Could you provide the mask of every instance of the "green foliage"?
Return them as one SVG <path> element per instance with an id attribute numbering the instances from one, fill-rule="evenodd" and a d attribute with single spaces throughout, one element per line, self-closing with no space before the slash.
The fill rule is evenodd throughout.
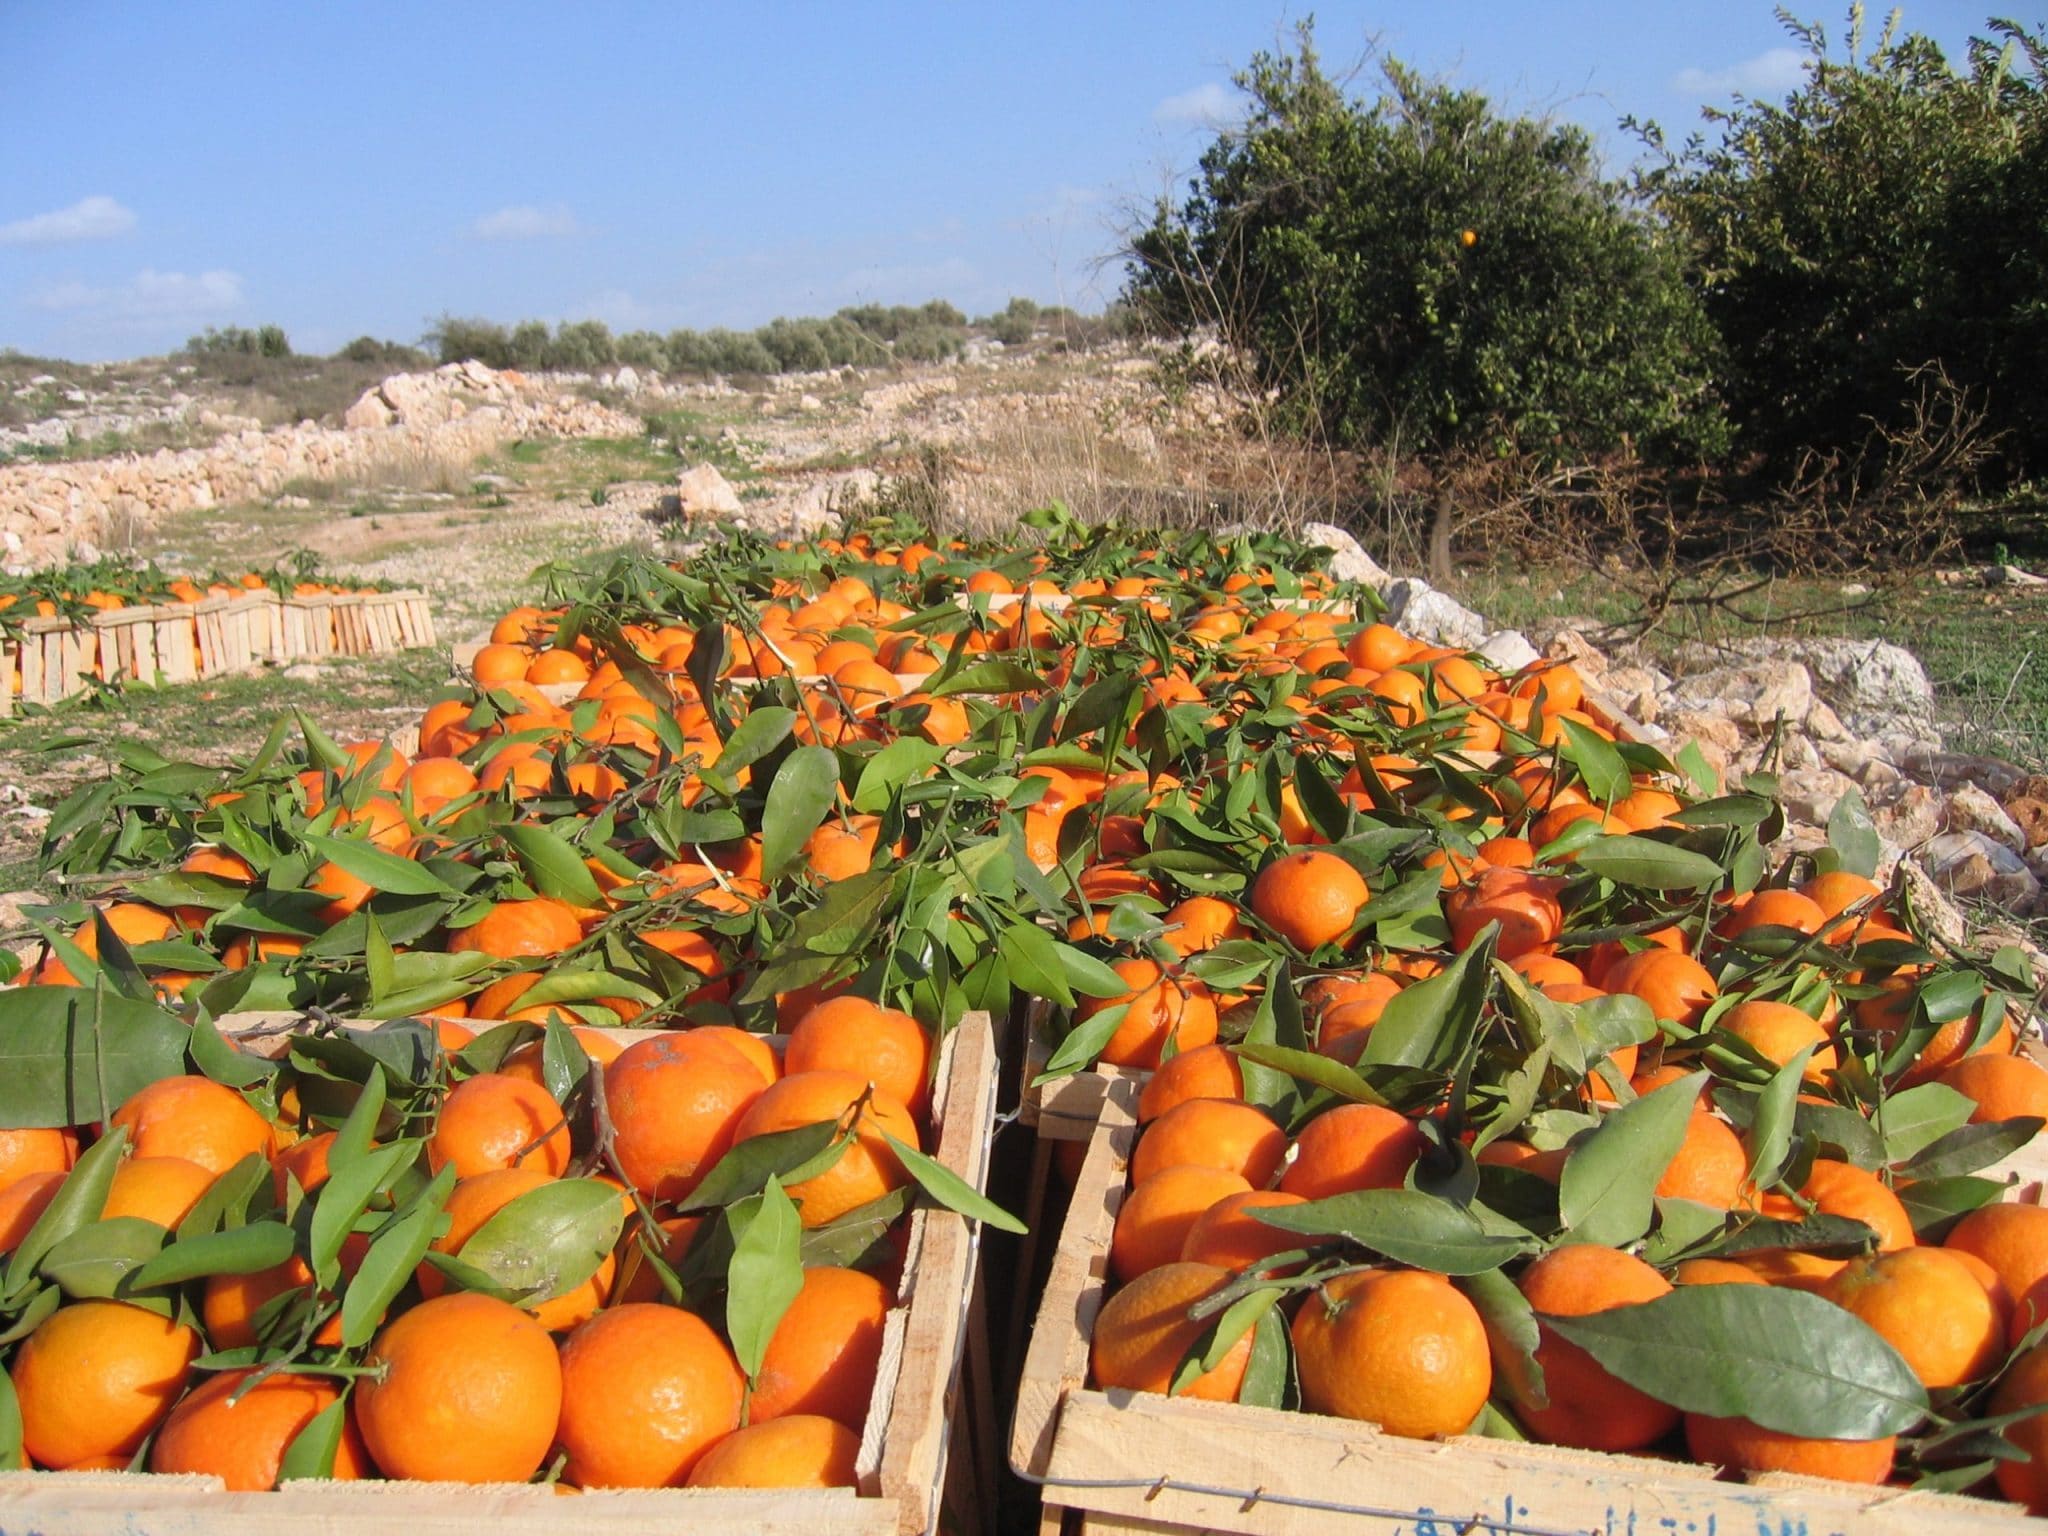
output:
<path id="1" fill-rule="evenodd" d="M 348 343 L 337 355 L 346 361 L 372 365 L 394 372 L 418 369 L 429 366 L 431 359 L 420 349 L 401 343 L 363 335 Z"/>
<path id="2" fill-rule="evenodd" d="M 1642 131 L 1661 158 L 1637 183 L 1687 244 L 1698 290 L 1726 345 L 1728 405 L 1744 439 L 1784 474 L 1808 450 L 1857 458 L 1878 428 L 1897 433 L 1909 424 L 1922 388 L 1913 373 L 1932 361 L 1987 408 L 1987 430 L 2007 434 L 2008 463 L 2039 470 L 2048 460 L 2048 388 L 2041 368 L 2048 336 L 2048 37 L 1996 20 L 1969 45 L 1966 71 L 1955 70 L 1930 38 L 1885 28 L 1865 53 L 1860 5 L 1851 9 L 1844 57 L 1834 57 L 1822 28 L 1779 15 L 1812 56 L 1805 82 L 1779 104 L 1742 100 L 1704 114 L 1716 132 L 1671 151 L 1653 124 Z"/>
<path id="3" fill-rule="evenodd" d="M 241 327 L 208 328 L 201 334 L 188 339 L 181 350 L 192 355 L 234 355 L 270 358 L 285 358 L 293 355 L 286 333 L 280 326 L 265 325 L 253 330 Z"/>
<path id="4" fill-rule="evenodd" d="M 1711 390 L 1712 333 L 1667 244 L 1593 168 L 1591 141 L 1580 129 L 1497 115 L 1483 96 L 1430 81 L 1389 60 L 1378 99 L 1355 99 L 1323 72 L 1306 25 L 1294 53 L 1259 54 L 1236 81 L 1248 98 L 1245 123 L 1217 137 L 1179 209 L 1164 203 L 1131 247 L 1127 296 L 1153 326 L 1185 334 L 1209 325 L 1252 360 L 1262 385 L 1277 391 L 1288 423 L 1316 437 L 1344 444 L 1385 443 L 1401 449 L 1598 452 L 1628 444 L 1674 453 L 1718 446 L 1721 420 Z"/>

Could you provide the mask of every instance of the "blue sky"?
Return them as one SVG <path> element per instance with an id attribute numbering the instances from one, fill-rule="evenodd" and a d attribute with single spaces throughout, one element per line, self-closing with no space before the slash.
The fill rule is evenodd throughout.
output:
<path id="1" fill-rule="evenodd" d="M 1180 183 L 1231 101 L 1230 73 L 1308 9 L 1244 0 L 905 3 L 578 3 L 243 0 L 0 0 L 0 59 L 12 148 L 0 177 L 0 347 L 85 359 L 169 349 L 206 325 L 281 323 L 301 350 L 327 351 L 362 333 L 414 340 L 437 313 L 603 319 L 617 329 L 757 325 L 778 314 L 825 314 L 850 303 L 946 297 L 978 314 L 1017 294 L 1092 309 L 1115 291 L 1118 217 Z M 1734 90 L 1777 97 L 1797 78 L 1798 58 L 1766 0 L 1327 0 L 1314 8 L 1325 61 L 1341 65 L 1379 48 L 1519 109 L 1583 122 L 1619 157 L 1630 151 L 1613 126 L 1625 112 L 1661 119 L 1676 139 Z M 1909 0 L 1906 22 L 1939 38 L 1954 58 L 1988 14 L 2031 13 L 2041 0 Z M 1837 34 L 1847 6 L 1830 0 L 1815 13 Z"/>

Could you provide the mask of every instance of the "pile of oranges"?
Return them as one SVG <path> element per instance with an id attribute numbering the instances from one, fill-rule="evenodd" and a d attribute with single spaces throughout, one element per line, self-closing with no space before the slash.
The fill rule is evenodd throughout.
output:
<path id="1" fill-rule="evenodd" d="M 1376 622 L 1372 594 L 1312 576 L 1314 554 L 1282 539 L 1084 530 L 1048 513 L 1023 551 L 857 531 L 801 549 L 742 541 L 676 568 L 637 557 L 510 613 L 408 742 L 335 743 L 304 719 L 251 763 L 219 774 L 144 761 L 59 808 L 45 858 L 63 873 L 123 877 L 109 902 L 33 913 L 47 940 L 24 981 L 198 1016 L 313 1007 L 430 1040 L 362 1158 L 418 1141 L 408 1175 L 369 1185 L 347 1236 L 421 1242 L 380 1330 L 347 1309 L 347 1244 L 301 1245 L 262 1266 L 303 1265 L 254 1344 L 190 1339 L 207 1364 L 259 1372 L 285 1346 L 294 1399 L 389 1476 L 473 1475 L 403 1463 L 373 1428 L 410 1354 L 516 1311 L 548 1344 L 560 1402 L 525 1377 L 502 1391 L 535 1410 L 521 1444 L 572 1484 L 623 1478 L 594 1447 L 633 1436 L 578 1406 L 578 1383 L 675 1351 L 712 1402 L 737 1378 L 758 1403 L 768 1378 L 701 1295 L 769 1197 L 712 1172 L 733 1145 L 840 1124 L 829 1171 L 783 1140 L 801 1227 L 840 1234 L 896 1200 L 922 1136 L 933 1042 L 968 1009 L 1031 1010 L 1045 1076 L 1110 1065 L 1151 1074 L 1095 1352 L 1099 1380 L 1363 1417 L 1401 1434 L 1517 1433 L 1575 1447 L 1669 1449 L 1728 1466 L 1966 1480 L 1951 1451 L 1985 1442 L 1886 1419 L 1868 1434 L 1812 1434 L 1675 1402 L 1660 1378 L 1576 1322 L 1716 1281 L 1816 1294 L 1834 1309 L 1820 1328 L 1954 1427 L 2036 1401 L 2033 1327 L 2048 1307 L 2048 1217 L 1986 1178 L 2048 1120 L 2048 1074 L 2019 1050 L 2029 986 L 2013 956 L 1941 956 L 1877 870 L 1875 839 L 1846 815 L 1827 850 L 1784 858 L 1768 776 L 1723 786 L 1696 756 L 1633 741 L 1566 664 L 1504 669 Z M 506 1299 L 462 1255 L 501 1252 L 496 1212 L 607 1176 L 621 1185 L 605 1280 L 592 1226 L 560 1293 Z M 339 1136 L 354 1103 L 318 1036 L 290 1047 L 295 1071 L 231 1083 L 273 1138 Z M 443 1230 L 412 1202 L 451 1166 L 433 1139 L 477 1113 L 477 1136 L 519 1165 L 455 1173 Z M 1443 1232 L 1498 1259 L 1472 1273 L 1431 1265 Z M 2030 1460 L 1981 1469 L 2032 1503 Z M 221 1082 L 245 1071 L 195 1043 L 191 1065 Z M 296 1174 L 271 1191 L 278 1212 L 316 1193 Z M 617 1026 L 665 1031 L 608 1060 Z M 839 1468 L 824 1432 L 788 1457 Z M 727 1199 L 707 1216 L 689 1202 L 707 1176 Z"/>

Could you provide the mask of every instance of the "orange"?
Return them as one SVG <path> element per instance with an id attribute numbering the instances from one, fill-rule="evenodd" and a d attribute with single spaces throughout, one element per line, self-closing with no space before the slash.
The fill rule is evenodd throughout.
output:
<path id="1" fill-rule="evenodd" d="M 696 1038 L 725 1045 L 742 1057 L 759 1072 L 764 1085 L 771 1084 L 783 1075 L 784 1067 L 775 1047 L 766 1036 L 733 1026 L 719 1025 L 704 1025 L 693 1028 L 689 1033 Z"/>
<path id="2" fill-rule="evenodd" d="M 41 1128 L 0 1129 L 0 1191 L 29 1174 L 68 1171 L 75 1161 L 78 1149 L 76 1134 L 68 1130 Z"/>
<path id="3" fill-rule="evenodd" d="M 1919 1246 L 1854 1258 L 1819 1291 L 1822 1296 L 1859 1317 L 1894 1346 L 1926 1387 L 1937 1390 L 1982 1378 L 2002 1359 L 2005 1339 L 1996 1307 L 1969 1267 L 1956 1255 L 1938 1248 Z"/>
<path id="4" fill-rule="evenodd" d="M 1141 1184 L 1158 1170 L 1182 1164 L 1213 1168 L 1237 1174 L 1253 1189 L 1269 1185 L 1287 1151 L 1287 1135 L 1264 1111 L 1238 1100 L 1194 1099 L 1173 1108 L 1145 1128 L 1129 1167 L 1132 1184 Z"/>
<path id="5" fill-rule="evenodd" d="M 1768 1284 L 1765 1279 L 1748 1268 L 1730 1261 L 1708 1258 L 1684 1260 L 1675 1267 L 1672 1277 L 1674 1285 L 1721 1284 Z"/>
<path id="6" fill-rule="evenodd" d="M 884 1136 L 889 1135 L 912 1147 L 920 1147 L 916 1124 L 900 1103 L 851 1073 L 811 1071 L 787 1074 L 759 1096 L 741 1117 L 733 1137 L 735 1144 L 756 1136 L 825 1122 L 842 1121 L 855 1104 L 866 1098 L 853 1138 L 831 1168 L 790 1186 L 786 1192 L 798 1204 L 805 1228 L 820 1227 L 906 1183 L 908 1175 Z"/>
<path id="7" fill-rule="evenodd" d="M 20 1243 L 43 1213 L 64 1183 L 66 1175 L 60 1172 L 27 1174 L 0 1190 L 0 1253 L 9 1252 Z"/>
<path id="8" fill-rule="evenodd" d="M 276 1486 L 283 1457 L 295 1437 L 322 1411 L 341 1399 L 334 1381 L 313 1375 L 279 1373 L 247 1387 L 254 1369 L 239 1369 L 217 1375 L 195 1389 L 174 1407 L 151 1445 L 149 1470 L 164 1474 L 193 1473 L 219 1477 L 233 1492 L 266 1491 Z M 338 1480 L 354 1480 L 369 1474 L 367 1457 L 355 1427 L 345 1419 L 331 1474 Z"/>
<path id="9" fill-rule="evenodd" d="M 822 1488 L 855 1486 L 860 1437 L 837 1420 L 813 1415 L 794 1415 L 763 1422 L 758 1419 L 721 1440 L 695 1465 L 686 1482 L 689 1487 L 791 1487 Z"/>
<path id="10" fill-rule="evenodd" d="M 1761 927 L 1790 928 L 1806 934 L 1816 934 L 1825 924 L 1829 914 L 1810 898 L 1796 891 L 1783 889 L 1758 890 L 1717 923 L 1715 928 L 1722 936 L 1731 938 Z"/>
<path id="11" fill-rule="evenodd" d="M 365 904 L 375 893 L 374 888 L 360 878 L 332 862 L 325 862 L 318 867 L 307 882 L 305 889 L 330 898 L 316 913 L 320 920 L 330 926 L 338 924 Z"/>
<path id="12" fill-rule="evenodd" d="M 739 1426 L 746 1381 L 730 1349 L 702 1319 L 675 1307 L 635 1302 L 603 1312 L 578 1328 L 562 1345 L 559 1443 L 566 1456 L 565 1477 L 580 1487 L 664 1487 L 681 1483 L 711 1447 Z"/>
<path id="13" fill-rule="evenodd" d="M 1644 1448 L 1666 1435 L 1677 1421 L 1678 1412 L 1612 1376 L 1588 1354 L 1543 1326 L 1534 1359 L 1542 1371 L 1548 1403 L 1541 1407 L 1517 1399 L 1515 1407 L 1524 1424 L 1544 1441 L 1586 1449 L 1624 1451 Z M 1543 1255 L 1525 1270 L 1518 1284 L 1534 1311 L 1570 1318 L 1652 1300 L 1671 1291 L 1669 1283 L 1646 1262 L 1618 1250 L 1587 1244 L 1568 1244 Z"/>
<path id="14" fill-rule="evenodd" d="M 547 897 L 497 903 L 480 921 L 451 933 L 446 947 L 450 953 L 476 952 L 499 958 L 558 954 L 582 941 L 582 926 L 568 907 Z"/>
<path id="15" fill-rule="evenodd" d="M 136 1157 L 182 1157 L 218 1175 L 252 1152 L 268 1156 L 273 1146 L 272 1128 L 239 1094 L 220 1084 L 201 1077 L 183 1076 L 161 1079 L 135 1092 L 115 1111 L 111 1124 L 126 1128 L 130 1136 L 129 1155 Z"/>
<path id="16" fill-rule="evenodd" d="M 1812 1203 L 1820 1212 L 1862 1221 L 1876 1232 L 1880 1253 L 1914 1246 L 1916 1239 L 1909 1215 L 1890 1189 L 1874 1174 L 1846 1162 L 1817 1158 L 1799 1192 L 1802 1199 Z M 1782 1195 L 1769 1194 L 1760 1202 L 1763 1214 L 1784 1220 L 1797 1220 L 1802 1213 L 1794 1203 Z"/>
<path id="17" fill-rule="evenodd" d="M 564 1399 L 563 1370 L 550 1336 L 534 1319 L 508 1303 L 473 1291 L 432 1298 L 398 1315 L 373 1341 L 364 1362 L 383 1371 L 358 1378 L 353 1397 L 354 1420 L 375 1464 L 387 1477 L 460 1482 L 525 1482 L 540 1468 L 553 1442 Z"/>
<path id="18" fill-rule="evenodd" d="M 542 1041 L 532 1041 L 507 1054 L 497 1067 L 498 1073 L 544 1087 L 544 1047 Z M 624 1045 L 599 1028 L 574 1024 L 571 1033 L 595 1067 L 601 1070 L 624 1051 Z M 546 1014 L 571 1006 L 564 1004 L 512 1010 L 514 1017 L 525 1018 L 538 1011 L 542 1017 L 530 1021 L 544 1023 Z"/>
<path id="19" fill-rule="evenodd" d="M 1413 1122 L 1386 1107 L 1347 1103 L 1328 1109 L 1304 1127 L 1295 1140 L 1292 1162 L 1285 1168 L 1278 1187 L 1312 1201 L 1352 1191 L 1376 1188 L 1398 1188 L 1427 1145 L 1421 1131 Z"/>
<path id="20" fill-rule="evenodd" d="M 2025 1117 L 2048 1120 L 2048 1071 L 2026 1057 L 1984 1051 L 1964 1058 L 1940 1074 L 1939 1081 L 1975 1101 L 1976 1107 L 1970 1117 L 1971 1123 L 1986 1123 Z"/>
<path id="21" fill-rule="evenodd" d="M 1305 1409 L 1376 1424 L 1388 1433 L 1415 1438 L 1436 1438 L 1464 1432 L 1484 1405 L 1491 1389 L 1492 1371 L 1487 1335 L 1477 1310 L 1445 1277 L 1424 1271 L 1371 1268 L 1340 1275 L 1305 1298 L 1291 1328 Z"/>
<path id="22" fill-rule="evenodd" d="M 1206 1099 L 1237 1100 L 1243 1097 L 1242 1074 L 1235 1057 L 1225 1047 L 1213 1043 L 1174 1055 L 1149 1077 L 1139 1094 L 1138 1119 L 1142 1125 L 1157 1119 L 1180 1104 Z"/>
<path id="23" fill-rule="evenodd" d="M 743 1114 L 766 1089 L 758 1068 L 729 1045 L 692 1033 L 658 1035 L 634 1042 L 604 1070 L 605 1097 L 615 1131 L 614 1152 L 626 1181 L 647 1197 L 668 1202 L 684 1198 L 731 1146 Z"/>
<path id="24" fill-rule="evenodd" d="M 450 1226 L 430 1244 L 432 1251 L 454 1256 L 490 1219 L 520 1196 L 556 1181 L 538 1168 L 501 1168 L 458 1180 L 444 1210 Z M 549 1332 L 563 1332 L 580 1324 L 602 1307 L 609 1293 L 616 1269 L 616 1258 L 608 1253 L 592 1276 L 556 1296 L 519 1303 Z M 444 1293 L 447 1281 L 433 1264 L 423 1262 L 415 1272 L 422 1295 L 430 1297 Z"/>
<path id="25" fill-rule="evenodd" d="M 815 1267 L 804 1270 L 803 1285 L 771 1335 L 749 1402 L 749 1420 L 756 1423 L 789 1415 L 827 1417 L 857 1434 L 864 1425 L 877 1377 L 890 1296 L 874 1276 L 847 1268 Z"/>
<path id="26" fill-rule="evenodd" d="M 1512 960 L 1554 943 L 1563 928 L 1563 916 L 1556 894 L 1560 882 L 1518 868 L 1484 868 L 1473 882 L 1452 892 L 1444 903 L 1451 928 L 1453 949 L 1462 951 L 1471 947 L 1488 923 L 1500 925 L 1495 949 L 1502 958 Z"/>
<path id="27" fill-rule="evenodd" d="M 125 1461 L 160 1424 L 184 1390 L 201 1343 L 196 1331 L 145 1309 L 117 1301 L 84 1300 L 59 1307 L 20 1346 L 10 1373 L 20 1408 L 23 1447 L 37 1466 L 60 1471 L 92 1457 L 115 1457 Z"/>
<path id="28" fill-rule="evenodd" d="M 1248 1213 L 1252 1209 L 1304 1204 L 1303 1197 L 1278 1190 L 1252 1190 L 1226 1195 L 1203 1212 L 1188 1231 L 1179 1257 L 1183 1260 L 1210 1264 L 1234 1271 L 1265 1260 L 1273 1255 L 1309 1245 L 1316 1239 L 1271 1226 Z M 1300 1266 L 1289 1266 L 1271 1272 L 1277 1274 L 1291 1274 Z"/>
<path id="29" fill-rule="evenodd" d="M 1272 930 L 1306 953 L 1336 940 L 1346 933 L 1369 896 L 1366 881 L 1348 862 L 1334 854 L 1308 848 L 1289 853 L 1268 863 L 1252 884 L 1250 903 L 1253 913 Z"/>
<path id="30" fill-rule="evenodd" d="M 1091 1365 L 1098 1387 L 1167 1393 L 1182 1362 L 1209 1326 L 1206 1321 L 1189 1319 L 1188 1309 L 1231 1281 L 1230 1272 L 1211 1265 L 1176 1262 L 1153 1269 L 1116 1292 L 1098 1314 L 1091 1349 Z M 1248 1331 L 1213 1369 L 1199 1375 L 1184 1390 L 1185 1397 L 1229 1402 L 1236 1397 L 1250 1359 L 1252 1337 Z"/>
<path id="31" fill-rule="evenodd" d="M 792 1074 L 815 1070 L 839 1071 L 861 1077 L 920 1117 L 929 1104 L 930 1037 L 911 1015 L 849 994 L 822 1002 L 805 1014 L 791 1031 L 784 1054 L 783 1071 Z"/>
<path id="32" fill-rule="evenodd" d="M 1709 1004 L 1719 991 L 1711 975 L 1692 957 L 1657 946 L 1626 956 L 1609 967 L 1595 982 L 1611 993 L 1629 993 L 1645 1000 L 1657 1017 L 1696 1028 Z"/>
<path id="33" fill-rule="evenodd" d="M 1687 1414 L 1684 1421 L 1688 1447 L 1695 1460 L 1752 1472 L 1788 1472 L 1852 1482 L 1878 1484 L 1888 1480 L 1895 1455 L 1894 1436 L 1866 1442 L 1802 1438 L 1771 1430 L 1744 1419 Z"/>
<path id="34" fill-rule="evenodd" d="M 1218 1021 L 1214 998 L 1201 982 L 1168 976 L 1152 959 L 1132 958 L 1114 962 L 1112 967 L 1131 990 L 1122 998 L 1086 998 L 1076 1010 L 1075 1023 L 1082 1023 L 1108 1007 L 1125 1005 L 1125 1012 L 1099 1059 L 1106 1065 L 1158 1068 L 1169 1036 L 1179 1051 L 1189 1051 L 1216 1040 Z"/>
<path id="35" fill-rule="evenodd" d="M 186 1158 L 148 1157 L 127 1159 L 116 1168 L 100 1219 L 130 1216 L 149 1220 L 169 1230 L 177 1227 L 212 1185 L 216 1174 Z"/>
<path id="36" fill-rule="evenodd" d="M 2048 1274 L 2048 1208 L 2010 1202 L 1988 1205 L 1968 1214 L 1949 1233 L 1942 1246 L 1973 1255 L 1990 1266 L 2011 1297 L 2023 1299 L 2042 1276 Z"/>
<path id="37" fill-rule="evenodd" d="M 1739 1138 L 1726 1123 L 1710 1112 L 1695 1109 L 1690 1117 L 1682 1144 L 1656 1185 L 1656 1196 L 1690 1200 L 1722 1210 L 1733 1209 L 1740 1200 L 1747 1173 L 1748 1157 Z"/>
<path id="38" fill-rule="evenodd" d="M 2005 1428 L 2004 1437 L 2027 1455 L 2025 1460 L 1999 1462 L 1994 1473 L 2000 1491 L 2006 1498 L 2026 1505 L 2032 1514 L 2048 1513 L 2048 1415 L 2036 1415 Z M 2038 1344 L 2017 1359 L 2002 1376 L 1991 1397 L 1987 1411 L 1993 1415 L 2010 1413 L 2048 1401 L 2048 1344 Z"/>
<path id="39" fill-rule="evenodd" d="M 1869 878 L 1844 871 L 1832 871 L 1813 877 L 1798 888 L 1799 892 L 1817 905 L 1825 918 L 1834 918 L 1850 907 L 1882 896 L 1884 890 Z"/>
<path id="40" fill-rule="evenodd" d="M 1169 926 L 1164 938 L 1184 957 L 1204 952 L 1223 942 L 1245 938 L 1248 934 L 1237 908 L 1231 903 L 1211 896 L 1193 896 L 1164 912 L 1161 920 Z M 1133 853 L 1143 853 L 1142 846 Z"/>
<path id="41" fill-rule="evenodd" d="M 557 1178 L 568 1169 L 572 1141 L 560 1105 L 538 1084 L 502 1074 L 483 1073 L 464 1080 L 448 1093 L 427 1146 L 428 1163 L 435 1172 L 445 1165 L 454 1165 L 458 1178 L 467 1178 L 496 1169 L 530 1166 Z"/>
<path id="42" fill-rule="evenodd" d="M 1810 1045 L 1816 1047 L 1802 1074 L 1803 1081 L 1822 1084 L 1837 1065 L 1837 1054 L 1827 1030 L 1814 1018 L 1792 1005 L 1766 1000 L 1744 1000 L 1720 1015 L 1716 1024 L 1743 1041 L 1772 1063 L 1782 1067 Z"/>
<path id="43" fill-rule="evenodd" d="M 1219 1169 L 1189 1165 L 1163 1168 L 1133 1187 L 1125 1197 L 1116 1217 L 1109 1254 L 1111 1272 L 1126 1282 L 1153 1269 L 1180 1260 L 1189 1233 L 1203 1214 L 1226 1196 L 1250 1192 L 1251 1186 L 1240 1175 Z"/>

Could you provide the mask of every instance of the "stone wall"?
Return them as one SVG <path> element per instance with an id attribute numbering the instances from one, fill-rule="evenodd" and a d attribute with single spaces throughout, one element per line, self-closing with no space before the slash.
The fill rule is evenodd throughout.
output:
<path id="1" fill-rule="evenodd" d="M 369 484 L 443 470 L 459 476 L 476 458 L 517 437 L 639 435 L 640 422 L 512 371 L 497 372 L 472 362 L 389 378 L 351 406 L 340 429 L 303 424 L 271 430 L 243 429 L 209 446 L 73 463 L 28 463 L 0 466 L 0 559 L 14 570 L 95 557 L 110 540 L 171 513 L 273 497 L 294 480 L 350 480 Z"/>

